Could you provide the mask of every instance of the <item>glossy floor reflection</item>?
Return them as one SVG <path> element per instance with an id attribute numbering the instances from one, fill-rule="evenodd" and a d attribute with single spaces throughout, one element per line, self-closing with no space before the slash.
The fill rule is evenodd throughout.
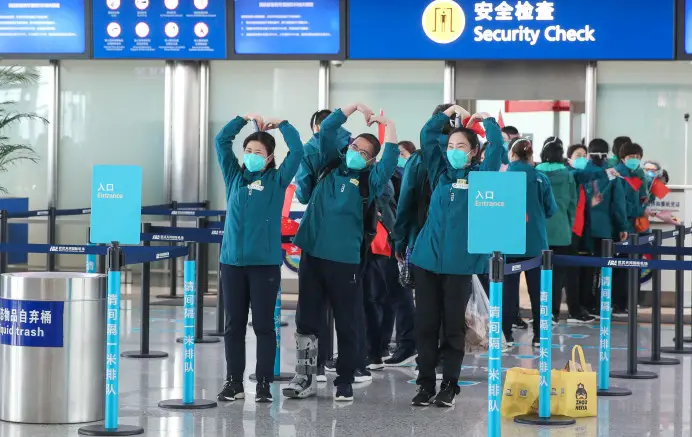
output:
<path id="1" fill-rule="evenodd" d="M 300 401 L 281 398 L 278 383 L 274 388 L 274 404 L 254 404 L 254 383 L 246 382 L 247 400 L 221 404 L 218 408 L 187 413 L 165 411 L 156 407 L 159 400 L 182 396 L 182 347 L 174 341 L 182 331 L 182 307 L 156 307 L 151 312 L 151 349 L 169 352 L 169 359 L 147 360 L 122 359 L 120 385 L 120 423 L 144 426 L 146 436 L 176 437 L 299 436 L 485 436 L 487 411 L 486 357 L 467 356 L 462 373 L 463 385 L 455 407 L 448 409 L 435 408 L 417 409 L 410 406 L 410 400 L 415 392 L 413 368 L 389 369 L 375 373 L 373 383 L 355 385 L 355 402 L 347 405 L 333 403 L 331 382 L 321 385 L 318 398 Z M 577 426 L 550 430 L 516 425 L 510 421 L 503 423 L 503 436 L 596 436 L 601 437 L 640 436 L 689 436 L 691 415 L 692 357 L 682 357 L 682 365 L 662 367 L 640 366 L 660 373 L 660 379 L 647 381 L 616 381 L 618 385 L 631 388 L 635 394 L 625 398 L 599 399 L 599 418 L 577 420 Z M 196 391 L 199 398 L 215 399 L 225 376 L 225 362 L 222 343 L 196 345 Z M 563 367 L 574 344 L 583 345 L 588 358 L 597 369 L 598 326 L 574 327 L 562 324 L 554 330 L 553 368 Z M 79 426 L 41 426 L 0 423 L 0 437 L 59 437 L 76 435 Z M 139 345 L 139 307 L 137 301 L 123 300 L 122 351 L 137 349 Z M 503 357 L 503 367 L 536 367 L 538 358 L 528 344 L 530 336 L 521 331 L 516 340 L 525 343 Z M 613 325 L 612 369 L 624 368 L 626 361 L 626 325 Z M 293 339 L 294 326 L 293 313 L 286 313 L 289 327 L 282 329 L 282 358 L 284 371 L 290 371 L 295 363 Z M 642 356 L 649 354 L 649 326 L 643 324 L 639 331 Z M 254 336 L 248 329 L 248 375 L 254 372 Z M 209 307 L 204 311 L 206 327 L 213 328 L 215 311 Z M 663 345 L 670 344 L 672 337 L 672 327 L 664 326 Z"/>

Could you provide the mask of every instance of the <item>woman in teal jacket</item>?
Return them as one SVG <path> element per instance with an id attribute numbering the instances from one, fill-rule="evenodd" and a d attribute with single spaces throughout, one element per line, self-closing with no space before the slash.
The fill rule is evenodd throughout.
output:
<path id="1" fill-rule="evenodd" d="M 526 250 L 524 254 L 515 254 L 513 258 L 507 257 L 507 263 L 514 263 L 539 256 L 549 247 L 546 230 L 546 221 L 556 213 L 557 207 L 549 179 L 542 173 L 537 171 L 532 165 L 533 150 L 530 140 L 523 138 L 518 138 L 511 141 L 509 149 L 509 155 L 510 163 L 507 171 L 514 172 L 522 172 L 526 174 L 527 193 L 526 202 L 527 221 L 526 226 Z M 518 307 L 520 274 L 505 275 L 504 281 L 503 296 L 503 332 L 509 345 L 513 344 L 512 324 L 517 318 L 516 312 Z M 526 281 L 531 302 L 533 318 L 533 347 L 539 347 L 539 316 L 540 269 L 536 268 L 525 272 Z"/>
<path id="2" fill-rule="evenodd" d="M 439 141 L 443 128 L 449 124 L 455 114 L 465 119 L 469 113 L 455 105 L 435 115 L 426 123 L 421 132 L 421 145 L 423 152 L 423 162 L 427 168 L 429 182 L 433 191 L 427 219 L 414 244 L 411 262 L 415 267 L 414 278 L 416 285 L 416 307 L 415 326 L 417 337 L 419 373 L 417 381 L 419 389 L 411 404 L 417 406 L 426 406 L 433 402 L 438 406 L 451 407 L 459 390 L 457 383 L 464 355 L 466 326 L 463 314 L 472 291 L 472 274 L 487 272 L 488 256 L 469 254 L 467 250 L 468 230 L 468 179 L 470 171 L 499 170 L 503 151 L 501 130 L 495 120 L 485 113 L 477 114 L 470 119 L 466 128 L 457 128 L 451 131 L 446 142 Z M 489 144 L 484 162 L 480 163 L 478 136 L 467 126 L 482 118 Z M 443 381 L 439 392 L 436 397 L 436 376 L 435 369 L 440 352 L 443 356 Z M 439 342 L 441 326 L 444 340 L 440 351 Z"/>
<path id="3" fill-rule="evenodd" d="M 227 213 L 220 256 L 223 299 L 228 320 L 224 337 L 227 368 L 227 379 L 217 398 L 221 401 L 231 401 L 244 398 L 243 379 L 245 367 L 245 339 L 248 309 L 252 308 L 253 328 L 257 337 L 256 402 L 272 402 L 269 384 L 273 381 L 276 340 L 274 325 L 274 307 L 281 279 L 280 267 L 282 263 L 281 234 L 281 215 L 286 189 L 295 175 L 303 155 L 303 147 L 297 130 L 285 120 L 263 121 L 261 116 L 253 114 L 231 120 L 216 137 L 216 149 L 226 188 Z M 246 137 L 243 144 L 243 164 L 240 165 L 232 147 L 235 138 L 249 120 L 254 120 L 261 130 Z M 289 149 L 289 153 L 277 170 L 274 158 L 275 138 L 266 131 L 278 127 Z"/>

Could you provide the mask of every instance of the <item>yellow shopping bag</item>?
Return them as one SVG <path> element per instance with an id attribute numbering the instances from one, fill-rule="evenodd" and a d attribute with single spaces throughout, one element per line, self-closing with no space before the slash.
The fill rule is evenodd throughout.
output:
<path id="1" fill-rule="evenodd" d="M 552 387 L 559 394 L 565 395 L 553 397 L 551 407 L 551 413 L 577 418 L 584 417 L 593 417 L 597 415 L 597 377 L 590 364 L 586 362 L 582 347 L 577 345 L 572 349 L 572 357 L 563 370 L 552 372 Z M 578 352 L 579 361 L 575 358 Z"/>
<path id="2" fill-rule="evenodd" d="M 501 405 L 501 416 L 511 418 L 532 412 L 535 406 L 538 402 L 538 391 L 540 380 L 539 371 L 534 369 L 512 368 L 507 371 L 505 379 Z"/>

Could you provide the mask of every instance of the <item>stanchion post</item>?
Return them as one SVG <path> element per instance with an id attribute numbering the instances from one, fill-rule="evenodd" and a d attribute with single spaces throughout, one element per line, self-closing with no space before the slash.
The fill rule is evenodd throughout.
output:
<path id="1" fill-rule="evenodd" d="M 545 426 L 565 426 L 572 425 L 577 422 L 572 418 L 565 416 L 551 416 L 551 394 L 552 382 L 551 378 L 552 364 L 552 298 L 553 276 L 553 252 L 549 250 L 543 250 L 542 257 L 540 292 L 540 344 L 539 367 L 540 376 L 539 381 L 539 409 L 538 414 L 532 414 L 517 416 L 514 421 L 521 424 Z"/>
<path id="2" fill-rule="evenodd" d="M 93 254 L 86 254 L 86 273 L 97 273 L 97 255 Z M 90 238 L 91 228 L 89 227 L 86 234 L 86 241 L 88 246 L 94 246 Z"/>
<path id="3" fill-rule="evenodd" d="M 106 361 L 105 402 L 105 420 L 103 425 L 92 425 L 79 428 L 78 433 L 82 435 L 99 436 L 127 436 L 143 434 L 144 430 L 140 427 L 118 424 L 119 404 L 118 390 L 119 372 L 120 296 L 121 279 L 120 277 L 124 259 L 122 250 L 117 242 L 113 242 L 107 253 L 108 272 L 107 283 Z"/>
<path id="4" fill-rule="evenodd" d="M 674 330 L 675 334 L 674 347 L 665 347 L 661 348 L 662 353 L 688 355 L 692 354 L 692 348 L 688 348 L 684 346 L 684 291 L 685 287 L 684 282 L 684 270 L 675 270 L 675 326 Z M 676 231 L 676 248 L 684 248 L 686 234 L 684 225 L 678 225 Z M 684 261 L 684 255 L 676 255 L 676 261 Z"/>
<path id="5" fill-rule="evenodd" d="M 279 286 L 275 303 L 274 318 L 274 325 L 276 340 L 276 348 L 274 366 L 274 381 L 289 381 L 293 379 L 293 374 L 281 372 L 281 287 Z M 256 380 L 256 374 L 251 374 L 249 379 Z"/>
<path id="6" fill-rule="evenodd" d="M 599 338 L 599 349 L 598 396 L 628 396 L 632 394 L 630 390 L 623 388 L 611 386 L 609 382 L 610 372 L 610 348 L 611 330 L 612 302 L 612 267 L 601 267 L 601 302 Z M 606 259 L 612 258 L 614 254 L 613 240 L 602 240 L 602 256 Z"/>
<path id="7" fill-rule="evenodd" d="M 106 273 L 106 257 L 104 256 L 97 256 L 97 273 L 104 274 Z M 98 244 L 98 246 L 103 246 L 103 244 Z"/>
<path id="8" fill-rule="evenodd" d="M 172 258 L 169 260 L 170 282 L 170 287 L 169 298 L 177 298 L 181 297 L 177 295 L 177 258 Z M 178 217 L 175 213 L 170 216 L 170 226 L 173 228 L 177 227 Z M 173 201 L 171 205 L 171 210 L 175 212 L 178 210 L 178 201 Z M 172 246 L 177 246 L 177 243 L 172 243 Z"/>
<path id="9" fill-rule="evenodd" d="M 210 336 L 224 336 L 225 330 L 225 312 L 222 282 L 221 263 L 219 258 L 217 273 L 217 290 L 216 313 L 216 328 L 212 331 L 206 331 L 206 334 Z M 222 224 L 225 220 L 225 215 L 219 216 L 219 220 Z M 222 246 L 218 245 L 219 249 Z"/>
<path id="10" fill-rule="evenodd" d="M 204 399 L 194 399 L 194 392 L 195 348 L 195 318 L 200 314 L 196 314 L 195 299 L 197 293 L 196 286 L 197 275 L 196 277 L 195 246 L 194 242 L 188 244 L 189 252 L 188 257 L 184 264 L 184 316 L 183 351 L 183 391 L 181 399 L 177 399 L 165 400 L 158 403 L 159 407 L 165 409 L 183 410 L 188 409 L 205 409 L 217 407 L 217 402 Z"/>
<path id="11" fill-rule="evenodd" d="M 214 337 L 204 336 L 203 326 L 204 314 L 204 297 L 202 292 L 196 287 L 195 300 L 192 305 L 195 305 L 195 315 L 193 337 L 195 343 L 216 343 L 220 342 L 220 337 Z M 206 262 L 207 258 L 202 243 L 188 243 L 189 250 L 192 257 L 199 261 L 196 264 L 196 284 L 203 283 L 206 279 L 208 275 L 208 266 Z M 184 343 L 184 338 L 179 338 L 175 341 L 179 343 Z"/>
<path id="12" fill-rule="evenodd" d="M 56 230 L 56 208 L 52 206 L 48 208 L 48 225 L 47 234 L 48 244 L 52 245 L 56 244 L 57 235 Z M 47 271 L 52 272 L 56 270 L 56 253 L 47 253 Z"/>
<path id="13" fill-rule="evenodd" d="M 655 268 L 652 272 L 652 307 L 651 330 L 651 354 L 650 358 L 642 358 L 638 360 L 639 364 L 652 365 L 675 365 L 680 364 L 680 360 L 673 358 L 665 358 L 661 357 L 661 270 Z M 654 247 L 660 247 L 663 241 L 662 236 L 662 231 L 659 229 L 653 230 L 654 240 Z M 660 260 L 662 257 L 658 254 L 653 254 L 653 260 Z"/>
<path id="14" fill-rule="evenodd" d="M 504 275 L 504 259 L 500 252 L 494 252 L 490 260 L 490 280 L 489 335 L 488 389 L 488 437 L 501 437 L 501 419 L 500 414 L 502 369 L 501 365 L 502 347 L 502 291 Z"/>
<path id="15" fill-rule="evenodd" d="M 8 242 L 9 238 L 9 225 L 8 220 L 9 218 L 7 209 L 0 211 L 0 243 L 4 244 Z M 3 251 L 4 252 L 0 252 L 0 273 L 8 273 L 8 253 Z"/>
<path id="16" fill-rule="evenodd" d="M 638 371 L 637 367 L 638 351 L 638 318 L 637 309 L 640 280 L 640 273 L 639 269 L 627 269 L 627 276 L 628 300 L 628 337 L 627 360 L 627 369 L 624 371 L 610 371 L 610 377 L 621 379 L 655 379 L 659 376 L 656 373 L 647 371 Z M 629 236 L 629 246 L 633 248 L 637 247 L 639 237 L 636 233 Z M 629 260 L 637 260 L 638 255 L 633 253 L 629 255 Z"/>
<path id="17" fill-rule="evenodd" d="M 149 349 L 150 319 L 150 295 L 151 273 L 151 265 L 149 261 L 142 264 L 141 291 L 141 304 L 142 308 L 141 312 L 140 331 L 140 351 L 127 351 L 122 353 L 121 356 L 127 358 L 139 359 L 154 358 L 164 358 L 168 357 L 168 353 L 161 351 L 152 351 Z M 144 234 L 151 234 L 151 223 L 143 223 L 141 232 Z M 150 247 L 150 241 L 142 241 L 143 247 Z"/>
<path id="18" fill-rule="evenodd" d="M 327 343 L 327 355 L 326 359 L 329 361 L 334 361 L 334 340 L 335 324 L 333 311 L 331 305 L 327 305 L 327 320 L 326 325 L 328 330 L 326 339 Z"/>

